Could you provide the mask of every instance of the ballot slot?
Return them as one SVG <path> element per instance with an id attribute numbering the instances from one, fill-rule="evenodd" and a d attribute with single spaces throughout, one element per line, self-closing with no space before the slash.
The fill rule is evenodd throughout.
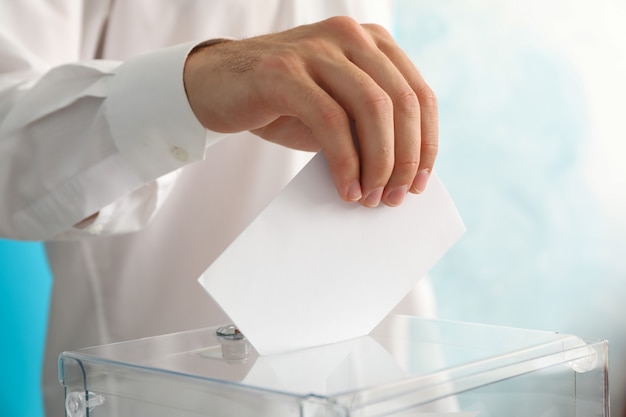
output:
<path id="1" fill-rule="evenodd" d="M 334 344 L 263 357 L 250 346 L 244 358 L 224 358 L 223 345 L 217 327 L 161 336 L 63 353 L 60 358 L 60 379 L 65 388 L 68 417 L 133 415 L 170 416 L 254 416 L 293 417 L 462 416 L 466 415 L 491 416 L 608 416 L 607 345 L 606 341 L 590 341 L 566 334 L 400 316 L 396 316 L 382 323 L 369 335 Z"/>

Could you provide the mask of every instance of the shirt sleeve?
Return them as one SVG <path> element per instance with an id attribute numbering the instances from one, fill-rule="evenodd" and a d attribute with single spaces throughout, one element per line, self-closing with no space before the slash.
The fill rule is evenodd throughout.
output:
<path id="1" fill-rule="evenodd" d="M 203 158 L 205 148 L 223 135 L 205 130 L 195 117 L 186 98 L 183 82 L 183 69 L 186 57 L 194 44 L 182 44 L 133 58 L 125 62 L 103 61 L 85 61 L 48 67 L 22 42 L 5 29 L 0 29 L 0 125 L 0 236 L 17 239 L 42 240 L 62 236 L 126 232 L 138 229 L 147 222 L 162 201 L 177 169 Z M 74 230 L 73 225 L 96 212 L 101 213 L 95 224 L 83 231 Z"/>

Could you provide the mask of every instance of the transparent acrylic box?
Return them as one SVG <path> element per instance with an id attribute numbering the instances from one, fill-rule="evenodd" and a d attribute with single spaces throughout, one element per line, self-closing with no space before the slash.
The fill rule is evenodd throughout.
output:
<path id="1" fill-rule="evenodd" d="M 370 335 L 340 343 L 278 355 L 260 356 L 243 340 L 226 340 L 216 335 L 217 328 L 209 328 L 95 347 L 61 354 L 59 362 L 60 381 L 65 386 L 66 410 L 68 417 L 172 417 L 264 417 L 383 417 L 435 416 L 578 417 L 609 416 L 608 385 L 608 345 L 606 341 L 591 341 L 567 334 L 427 319 L 407 316 L 394 316 L 383 322 Z M 290 337 L 287 329 L 275 337 Z M 233 352 L 238 359 L 223 359 Z"/>

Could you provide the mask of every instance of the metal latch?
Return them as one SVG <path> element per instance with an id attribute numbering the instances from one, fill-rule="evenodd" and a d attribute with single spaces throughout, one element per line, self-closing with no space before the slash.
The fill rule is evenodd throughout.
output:
<path id="1" fill-rule="evenodd" d="M 218 340 L 221 346 L 223 359 L 230 361 L 239 361 L 247 359 L 250 353 L 250 345 L 245 337 L 236 326 L 232 325 L 224 326 L 217 329 L 216 334 L 218 336 Z"/>

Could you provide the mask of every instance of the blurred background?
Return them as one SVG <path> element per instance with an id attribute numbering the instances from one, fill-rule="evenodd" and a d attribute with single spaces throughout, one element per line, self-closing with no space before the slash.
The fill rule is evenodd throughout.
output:
<path id="1" fill-rule="evenodd" d="M 439 100 L 441 149 L 436 168 L 457 204 L 467 228 L 467 233 L 431 273 L 442 318 L 572 333 L 585 338 L 609 339 L 612 415 L 621 417 L 626 403 L 626 85 L 626 2 L 619 0 L 527 0 L 522 2 L 513 0 L 396 0 L 396 37 L 437 94 Z"/>
<path id="2" fill-rule="evenodd" d="M 610 378 L 613 415 L 618 417 L 626 404 L 626 197 L 626 104 L 626 3 L 620 0 L 527 0 L 523 2 L 512 0 L 396 0 L 396 38 L 425 76 L 439 98 L 441 150 L 436 168 L 457 203 L 468 232 L 432 272 L 441 318 L 573 333 L 586 338 L 610 340 Z M 41 413 L 39 378 L 51 281 L 41 244 L 0 241 L 0 331 L 4 338 L 0 350 L 4 365 L 0 388 L 1 415 L 38 417 Z"/>
<path id="3" fill-rule="evenodd" d="M 17 242 L 0 239 L 0 332 L 2 343 L 0 343 L 0 356 L 2 363 L 2 369 L 0 381 L 0 415 L 8 417 L 40 417 L 43 413 L 40 385 L 40 374 L 43 361 L 47 314 L 52 280 L 48 268 L 42 243 Z"/>

